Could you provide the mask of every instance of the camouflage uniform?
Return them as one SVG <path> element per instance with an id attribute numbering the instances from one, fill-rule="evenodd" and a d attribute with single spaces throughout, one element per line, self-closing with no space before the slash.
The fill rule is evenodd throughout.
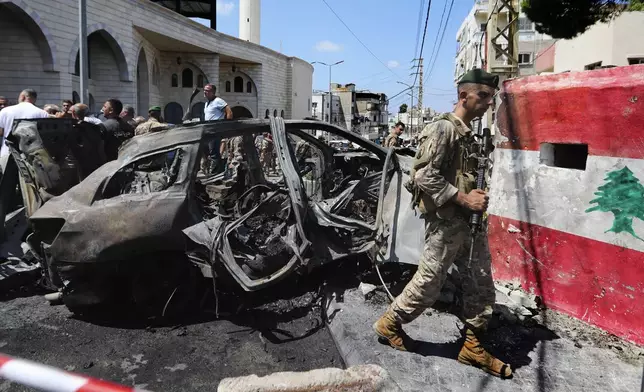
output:
<path id="1" fill-rule="evenodd" d="M 156 118 L 151 117 L 148 121 L 138 125 L 135 129 L 135 136 L 142 135 L 147 133 L 165 129 L 165 127 L 167 124 L 159 122 Z"/>
<path id="2" fill-rule="evenodd" d="M 395 147 L 399 147 L 400 145 L 400 141 L 398 137 L 395 133 L 391 132 L 386 138 L 384 142 L 384 147 L 388 148 Z"/>
<path id="3" fill-rule="evenodd" d="M 477 237 L 474 260 L 468 265 L 469 248 L 471 243 L 468 223 L 470 212 L 454 203 L 453 198 L 459 191 L 467 193 L 475 187 L 474 179 L 468 172 L 468 168 L 474 167 L 469 160 L 469 152 L 473 140 L 470 129 L 459 119 L 451 114 L 445 114 L 437 121 L 425 127 L 419 138 L 421 144 L 414 162 L 414 181 L 418 194 L 419 208 L 425 219 L 425 244 L 417 272 L 402 292 L 389 307 L 400 323 L 407 323 L 413 320 L 436 301 L 446 278 L 449 267 L 453 264 L 457 266 L 463 289 L 463 320 L 470 327 L 478 330 L 485 329 L 491 316 L 495 297 L 489 254 L 484 251 L 486 238 L 483 234 Z"/>
<path id="4" fill-rule="evenodd" d="M 243 156 L 243 136 L 238 136 L 226 139 L 226 152 L 228 157 L 226 166 L 228 175 L 233 178 L 237 178 L 237 174 L 244 159 Z"/>

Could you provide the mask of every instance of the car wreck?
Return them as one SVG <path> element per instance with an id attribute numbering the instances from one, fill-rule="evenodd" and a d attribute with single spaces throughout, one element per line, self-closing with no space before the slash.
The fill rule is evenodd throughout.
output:
<path id="1" fill-rule="evenodd" d="M 169 288 L 198 271 L 206 278 L 222 277 L 222 270 L 247 292 L 264 289 L 293 274 L 307 273 L 316 267 L 351 255 L 366 254 L 376 262 L 401 261 L 416 263 L 422 241 L 422 220 L 408 208 L 411 194 L 404 188 L 412 153 L 404 150 L 385 149 L 357 135 L 329 124 L 308 120 L 284 120 L 278 117 L 264 120 L 243 120 L 191 123 L 132 138 L 120 148 L 118 159 L 93 169 L 94 162 L 85 164 L 92 172 L 67 181 L 68 191 L 49 192 L 43 171 L 34 170 L 44 159 L 34 160 L 26 151 L 26 135 L 17 131 L 10 146 L 24 182 L 37 191 L 30 194 L 44 195 L 28 213 L 31 231 L 26 241 L 42 268 L 45 285 L 58 291 L 60 299 L 70 307 L 97 304 L 111 297 L 149 295 L 148 282 Z M 227 166 L 222 173 L 205 174 L 201 164 L 212 144 L 229 145 Z M 73 164 L 65 164 L 76 150 L 68 148 L 48 157 L 52 164 L 49 172 L 72 172 Z M 348 141 L 356 148 L 340 152 L 316 136 L 321 134 Z M 269 166 L 259 144 L 264 137 L 271 139 L 273 146 Z M 24 127 L 36 129 L 39 120 L 25 121 Z"/>

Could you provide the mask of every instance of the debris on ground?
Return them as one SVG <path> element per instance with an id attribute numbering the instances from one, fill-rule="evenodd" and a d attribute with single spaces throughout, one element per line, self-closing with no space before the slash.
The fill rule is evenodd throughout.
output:
<path id="1" fill-rule="evenodd" d="M 317 369 L 306 372 L 280 372 L 261 377 L 254 375 L 242 377 L 222 379 L 216 392 L 285 392 L 308 391 L 383 392 L 395 392 L 401 390 L 390 377 L 386 370 L 376 365 L 360 365 L 343 370 L 336 368 Z"/>

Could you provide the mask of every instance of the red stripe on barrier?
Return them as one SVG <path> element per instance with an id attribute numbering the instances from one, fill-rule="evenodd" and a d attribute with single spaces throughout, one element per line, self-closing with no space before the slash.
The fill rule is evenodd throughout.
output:
<path id="1" fill-rule="evenodd" d="M 500 132 L 507 140 L 500 143 L 501 148 L 539 151 L 541 143 L 588 144 L 588 155 L 644 159 L 644 136 L 641 131 L 644 117 L 644 64 L 585 72 L 576 72 L 545 76 L 535 76 L 516 79 L 505 82 L 503 87 L 507 95 L 507 101 L 503 102 L 498 113 L 498 125 Z"/>
<path id="2" fill-rule="evenodd" d="M 13 358 L 9 357 L 3 355 L 0 355 L 0 367 L 1 367 L 8 362 L 12 360 L 12 359 Z"/>
<path id="3" fill-rule="evenodd" d="M 77 390 L 77 392 L 132 392 L 133 390 L 132 388 L 119 385 L 113 383 L 100 380 L 90 379 L 87 383 Z"/>
<path id="4" fill-rule="evenodd" d="M 502 217 L 490 215 L 488 229 L 489 246 L 492 258 L 493 276 L 495 280 L 520 282 L 524 288 L 541 296 L 548 307 L 568 314 L 638 344 L 644 344 L 644 304 L 641 300 L 644 295 L 644 253 L 638 251 L 532 224 Z M 508 232 L 509 224 L 519 229 L 519 233 Z"/>

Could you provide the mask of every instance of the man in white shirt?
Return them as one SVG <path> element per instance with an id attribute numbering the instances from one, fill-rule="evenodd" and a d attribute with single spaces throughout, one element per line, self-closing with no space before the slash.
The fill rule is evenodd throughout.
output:
<path id="1" fill-rule="evenodd" d="M 230 120 L 233 118 L 232 111 L 226 102 L 221 98 L 216 96 L 216 87 L 211 84 L 207 84 L 204 88 L 204 97 L 208 100 L 204 106 L 204 121 L 221 120 L 225 119 Z M 208 143 L 208 151 L 210 167 L 207 170 L 212 173 L 220 163 L 222 151 L 221 150 L 224 144 L 221 144 L 221 140 L 213 140 Z"/>
<path id="2" fill-rule="evenodd" d="M 24 89 L 19 96 L 19 102 L 17 105 L 9 106 L 0 111 L 0 130 L 3 134 L 2 146 L 0 152 L 0 160 L 3 170 L 6 162 L 6 159 L 10 154 L 9 148 L 5 144 L 5 139 L 9 136 L 13 123 L 15 119 L 27 119 L 50 118 L 49 114 L 43 110 L 35 106 L 37 95 L 36 91 L 29 89 Z"/>
<path id="3" fill-rule="evenodd" d="M 204 88 L 204 96 L 207 100 L 204 107 L 204 120 L 206 121 L 227 119 L 229 120 L 233 118 L 232 111 L 226 102 L 221 98 L 216 96 L 216 87 L 211 84 L 207 84 Z"/>

